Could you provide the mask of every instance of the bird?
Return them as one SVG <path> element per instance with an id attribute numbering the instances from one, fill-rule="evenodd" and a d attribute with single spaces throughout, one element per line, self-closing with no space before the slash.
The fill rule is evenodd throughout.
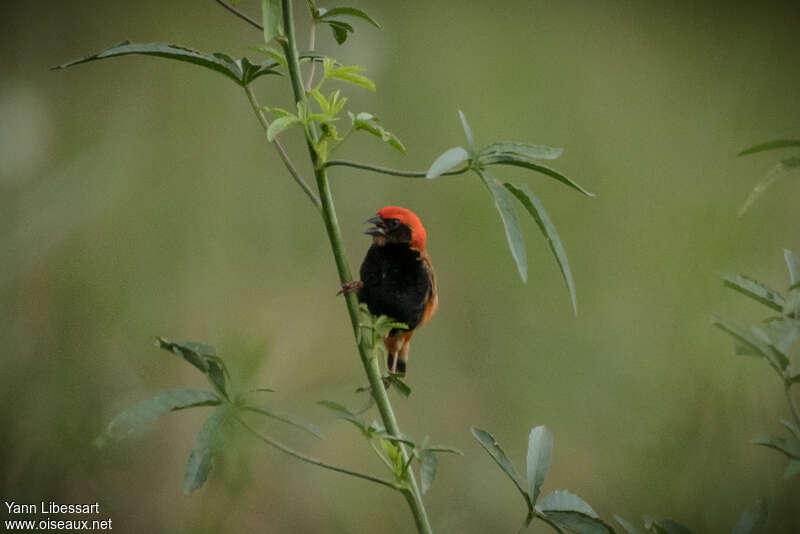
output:
<path id="1" fill-rule="evenodd" d="M 373 225 L 364 232 L 372 237 L 372 243 L 360 267 L 360 280 L 343 285 L 343 291 L 350 292 L 356 291 L 359 302 L 364 303 L 372 315 L 379 316 L 384 315 L 406 325 L 407 329 L 392 329 L 384 340 L 387 351 L 387 367 L 392 374 L 405 376 L 411 340 L 415 330 L 430 320 L 438 308 L 438 295 L 436 278 L 426 246 L 427 233 L 418 216 L 408 209 L 397 206 L 387 206 L 377 211 L 376 215 L 364 222 Z"/>

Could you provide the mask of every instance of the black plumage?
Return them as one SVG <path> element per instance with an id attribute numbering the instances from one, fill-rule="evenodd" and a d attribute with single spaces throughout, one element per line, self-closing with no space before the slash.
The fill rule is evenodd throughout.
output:
<path id="1" fill-rule="evenodd" d="M 368 251 L 360 270 L 360 276 L 363 283 L 357 294 L 359 301 L 365 303 L 373 315 L 385 315 L 399 322 L 405 323 L 411 331 L 420 324 L 431 292 L 431 278 L 425 267 L 418 251 L 411 248 L 408 243 L 388 242 L 382 245 L 373 244 Z"/>

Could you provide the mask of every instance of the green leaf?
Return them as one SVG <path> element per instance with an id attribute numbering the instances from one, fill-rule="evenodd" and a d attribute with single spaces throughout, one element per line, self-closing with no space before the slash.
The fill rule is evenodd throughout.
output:
<path id="1" fill-rule="evenodd" d="M 548 146 L 506 141 L 503 141 L 490 144 L 481 150 L 479 156 L 512 155 L 528 159 L 546 159 L 551 160 L 556 159 L 562 155 L 563 149 Z"/>
<path id="2" fill-rule="evenodd" d="M 800 339 L 800 319 L 783 318 L 781 319 L 769 321 L 763 328 L 769 344 L 777 350 L 780 354 L 784 355 L 788 358 L 788 354 L 794 343 Z"/>
<path id="3" fill-rule="evenodd" d="M 273 121 L 267 129 L 267 135 L 268 141 L 272 142 L 281 132 L 296 124 L 300 124 L 301 120 L 296 115 L 289 115 L 291 116 L 281 117 Z"/>
<path id="4" fill-rule="evenodd" d="M 431 179 L 436 178 L 444 173 L 454 169 L 470 159 L 469 155 L 465 149 L 461 147 L 455 147 L 445 151 L 431 165 L 426 174 L 426 178 Z"/>
<path id="5" fill-rule="evenodd" d="M 784 249 L 784 257 L 790 277 L 790 284 L 793 288 L 797 288 L 798 284 L 800 284 L 800 260 L 790 249 Z"/>
<path id="6" fill-rule="evenodd" d="M 269 44 L 279 32 L 282 13 L 280 0 L 262 0 L 262 21 L 265 44 Z"/>
<path id="7" fill-rule="evenodd" d="M 543 426 L 538 426 L 533 428 L 529 436 L 527 455 L 527 468 L 528 490 L 532 502 L 536 503 L 544 480 L 549 470 L 551 462 L 553 443 L 553 437 L 549 430 Z M 555 494 L 550 495 L 556 498 Z"/>
<path id="8" fill-rule="evenodd" d="M 732 529 L 731 534 L 765 534 L 768 514 L 767 505 L 764 499 L 759 499 L 743 512 L 737 522 Z"/>
<path id="9" fill-rule="evenodd" d="M 208 365 L 204 355 L 215 355 L 213 347 L 193 342 L 172 342 L 162 337 L 158 337 L 155 342 L 156 346 L 172 353 L 182 358 L 205 374 L 208 374 Z"/>
<path id="10" fill-rule="evenodd" d="M 470 153 L 474 153 L 475 149 L 475 145 L 473 135 L 464 113 L 459 109 L 458 112 L 465 135 Z"/>
<path id="11" fill-rule="evenodd" d="M 592 197 L 597 196 L 556 170 L 533 161 L 527 157 L 518 154 L 504 153 L 499 154 L 485 155 L 478 158 L 478 164 L 483 166 L 500 165 L 508 165 L 526 168 L 549 176 L 582 193 L 587 196 Z"/>
<path id="12" fill-rule="evenodd" d="M 221 405 L 207 418 L 195 439 L 193 448 L 188 458 L 184 479 L 184 493 L 188 495 L 200 488 L 205 482 L 213 466 L 215 456 L 220 452 L 224 438 L 225 427 L 233 416 L 235 410 L 229 405 Z"/>
<path id="13" fill-rule="evenodd" d="M 519 491 L 522 495 L 529 509 L 533 509 L 533 504 L 530 499 L 528 492 L 524 489 L 524 485 L 520 476 L 507 456 L 494 437 L 487 431 L 471 425 L 471 432 L 474 437 L 487 452 L 507 476 L 512 480 Z"/>
<path id="14" fill-rule="evenodd" d="M 491 193 L 494 199 L 495 205 L 500 214 L 504 227 L 509 248 L 517 266 L 523 282 L 527 283 L 527 264 L 525 244 L 522 235 L 521 226 L 512 202 L 513 197 L 505 187 L 501 186 L 499 182 L 485 171 L 478 169 L 477 172 Z"/>
<path id="15" fill-rule="evenodd" d="M 756 184 L 738 213 L 739 217 L 743 216 L 756 200 L 770 187 L 782 179 L 796 169 L 800 167 L 800 156 L 793 156 L 782 160 L 771 169 L 760 182 Z"/>
<path id="16" fill-rule="evenodd" d="M 642 534 L 642 532 L 636 528 L 630 523 L 624 519 L 616 515 L 614 517 L 616 521 L 620 524 L 627 533 L 628 534 Z"/>
<path id="17" fill-rule="evenodd" d="M 209 391 L 184 388 L 179 388 L 160 392 L 153 397 L 138 403 L 114 417 L 103 434 L 97 438 L 96 444 L 101 447 L 109 440 L 120 440 L 140 431 L 157 420 L 160 416 L 172 411 L 204 406 L 212 406 L 220 404 L 221 400 L 215 393 Z"/>
<path id="18" fill-rule="evenodd" d="M 366 438 L 371 438 L 373 433 L 365 423 L 353 413 L 341 404 L 331 401 L 324 400 L 316 402 L 318 405 L 323 406 L 334 412 L 335 416 L 349 422 L 358 428 Z"/>
<path id="19" fill-rule="evenodd" d="M 243 411 L 255 413 L 278 420 L 302 429 L 310 433 L 316 437 L 322 439 L 325 437 L 320 430 L 313 424 L 305 421 L 292 415 L 266 408 L 262 408 L 250 406 L 244 406 L 240 408 Z"/>
<path id="20" fill-rule="evenodd" d="M 789 463 L 782 477 L 786 480 L 790 479 L 800 474 L 800 460 L 796 460 L 792 459 Z"/>
<path id="21" fill-rule="evenodd" d="M 389 439 L 381 439 L 380 442 L 382 448 L 393 467 L 393 472 L 397 480 L 402 480 L 405 469 L 405 462 L 399 446 Z"/>
<path id="22" fill-rule="evenodd" d="M 435 479 L 438 467 L 438 458 L 431 450 L 427 449 L 420 452 L 421 469 L 420 467 L 421 490 L 423 494 L 427 493 Z"/>
<path id="23" fill-rule="evenodd" d="M 682 524 L 670 519 L 657 519 L 645 517 L 645 528 L 656 534 L 693 534 L 693 532 Z"/>
<path id="24" fill-rule="evenodd" d="M 800 139 L 782 139 L 780 140 L 776 140 L 759 144 L 744 150 L 737 154 L 739 156 L 747 155 L 769 150 L 788 147 L 800 147 Z"/>
<path id="25" fill-rule="evenodd" d="M 568 261 L 566 252 L 562 244 L 554 226 L 546 212 L 541 202 L 535 197 L 526 184 L 519 186 L 506 182 L 505 187 L 509 189 L 517 198 L 531 215 L 547 240 L 548 244 L 558 263 L 569 292 L 574 312 L 577 314 L 577 298 L 571 271 Z"/>
<path id="26" fill-rule="evenodd" d="M 319 20 L 326 21 L 334 17 L 338 17 L 347 16 L 359 18 L 365 20 L 380 30 L 381 27 L 375 20 L 362 10 L 351 7 L 336 7 L 324 11 L 320 9 L 320 15 Z"/>
<path id="27" fill-rule="evenodd" d="M 329 58 L 325 58 L 324 63 L 324 78 L 336 79 L 358 85 L 372 91 L 376 90 L 375 84 L 368 78 L 361 74 L 365 69 L 359 65 L 343 66 L 335 66 L 334 62 Z"/>
<path id="28" fill-rule="evenodd" d="M 262 53 L 266 55 L 272 59 L 284 68 L 288 68 L 288 62 L 284 54 L 280 51 L 276 49 L 269 47 L 265 45 L 257 46 L 250 48 L 254 50 Z"/>
<path id="29" fill-rule="evenodd" d="M 735 341 L 747 349 L 746 353 L 739 348 L 738 353 L 758 355 L 764 357 L 776 371 L 782 376 L 789 363 L 788 358 L 766 342 L 768 338 L 766 333 L 756 327 L 752 328 L 752 333 L 742 327 L 715 317 L 711 320 L 713 324 L 733 337 Z"/>
<path id="30" fill-rule="evenodd" d="M 246 57 L 235 61 L 226 54 L 218 53 L 211 54 L 197 51 L 182 46 L 166 43 L 133 43 L 127 41 L 88 56 L 65 63 L 53 69 L 65 69 L 72 66 L 98 60 L 135 54 L 160 57 L 189 63 L 201 66 L 220 73 L 231 79 L 241 86 L 245 86 L 256 78 L 268 74 L 279 74 L 275 69 L 279 63 L 270 60 L 259 66 L 252 65 Z"/>
<path id="31" fill-rule="evenodd" d="M 426 450 L 437 453 L 450 453 L 462 456 L 464 456 L 463 452 L 458 449 L 454 447 L 447 446 L 441 445 L 436 445 L 428 447 L 424 447 Z"/>
<path id="32" fill-rule="evenodd" d="M 613 528 L 601 520 L 591 506 L 578 496 L 566 491 L 556 491 L 542 498 L 544 499 L 535 507 L 549 519 L 561 527 L 577 534 L 614 534 Z"/>
<path id="33" fill-rule="evenodd" d="M 782 419 L 781 418 L 781 423 L 791 432 L 796 440 L 800 443 L 800 429 L 794 422 Z"/>
<path id="34" fill-rule="evenodd" d="M 379 138 L 384 142 L 404 153 L 406 152 L 405 147 L 399 139 L 393 134 L 377 124 L 378 120 L 374 115 L 366 112 L 360 112 L 356 116 L 348 111 L 354 130 L 360 130 L 365 131 Z"/>
<path id="35" fill-rule="evenodd" d="M 348 36 L 348 31 L 353 31 L 353 27 L 344 23 L 340 23 L 329 21 L 328 23 L 332 31 L 335 40 L 339 45 L 343 44 L 346 40 Z"/>
<path id="36" fill-rule="evenodd" d="M 793 437 L 787 438 L 776 436 L 768 436 L 762 435 L 752 439 L 750 443 L 767 447 L 778 451 L 782 453 L 790 459 L 800 460 L 800 441 Z"/>
<path id="37" fill-rule="evenodd" d="M 785 300 L 779 292 L 751 278 L 741 275 L 726 275 L 724 278 L 724 285 L 745 295 L 778 312 L 782 312 L 785 302 Z"/>
<path id="38" fill-rule="evenodd" d="M 390 372 L 388 376 L 391 384 L 395 385 L 398 391 L 403 397 L 407 398 L 411 395 L 412 389 L 401 379 L 402 375 L 397 373 L 392 373 Z"/>

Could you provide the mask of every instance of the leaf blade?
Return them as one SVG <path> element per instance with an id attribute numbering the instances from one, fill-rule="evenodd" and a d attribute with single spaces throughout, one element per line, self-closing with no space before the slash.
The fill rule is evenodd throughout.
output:
<path id="1" fill-rule="evenodd" d="M 426 174 L 426 178 L 431 179 L 436 178 L 469 160 L 469 155 L 465 149 L 461 147 L 454 147 L 447 150 L 438 157 L 430 166 Z"/>
<path id="2" fill-rule="evenodd" d="M 573 279 L 566 252 L 553 224 L 539 199 L 535 197 L 526 184 L 519 186 L 505 182 L 505 186 L 519 200 L 534 219 L 545 238 L 559 266 L 569 293 L 574 313 L 577 314 L 577 297 Z"/>
<path id="3" fill-rule="evenodd" d="M 574 181 L 563 174 L 556 170 L 516 154 L 497 154 L 493 155 L 479 157 L 479 164 L 487 166 L 496 165 L 508 165 L 521 167 L 529 169 L 553 178 L 562 183 L 576 190 L 589 197 L 595 197 L 595 194 L 587 190 Z"/>
<path id="4" fill-rule="evenodd" d="M 745 295 L 778 312 L 782 312 L 785 304 L 785 300 L 779 292 L 751 278 L 741 275 L 726 275 L 724 278 L 724 285 Z"/>
<path id="5" fill-rule="evenodd" d="M 527 455 L 527 466 L 528 492 L 533 503 L 536 503 L 540 493 L 542 485 L 549 470 L 552 457 L 553 437 L 549 430 L 543 426 L 534 427 L 529 435 Z"/>
<path id="6" fill-rule="evenodd" d="M 160 57 L 189 63 L 201 66 L 220 73 L 231 79 L 240 85 L 244 86 L 243 74 L 239 65 L 226 54 L 211 54 L 194 50 L 178 45 L 163 42 L 141 43 L 133 43 L 129 41 L 125 41 L 117 45 L 105 49 L 95 54 L 69 61 L 53 68 L 61 70 L 77 65 L 98 60 L 129 55 L 140 55 Z"/>
<path id="7" fill-rule="evenodd" d="M 471 153 L 475 151 L 475 147 L 474 138 L 470 127 L 467 121 L 465 114 L 459 108 L 458 113 L 467 142 L 468 147 Z"/>
<path id="8" fill-rule="evenodd" d="M 737 522 L 732 529 L 731 534 L 765 534 L 768 514 L 767 505 L 765 499 L 759 499 L 743 512 Z"/>
<path id="9" fill-rule="evenodd" d="M 528 493 L 525 489 L 521 478 L 519 474 L 516 470 L 495 438 L 487 431 L 471 425 L 471 432 L 473 436 L 502 470 L 512 481 L 524 498 L 529 509 L 533 509 L 533 504 Z"/>
<path id="10" fill-rule="evenodd" d="M 189 495 L 201 487 L 205 483 L 214 463 L 215 458 L 221 449 L 224 437 L 223 431 L 229 420 L 233 415 L 233 408 L 228 405 L 221 405 L 208 417 L 197 435 L 191 452 L 187 460 L 186 470 L 184 476 L 184 494 Z"/>
<path id="11" fill-rule="evenodd" d="M 262 0 L 262 22 L 265 45 L 268 45 L 278 33 L 280 25 L 282 9 L 281 8 L 280 0 Z"/>
<path id="12" fill-rule="evenodd" d="M 515 155 L 530 159 L 544 159 L 553 160 L 559 158 L 563 153 L 563 149 L 549 146 L 509 141 L 499 141 L 491 144 L 483 148 L 479 155 L 482 156 L 488 156 L 504 154 Z"/>
<path id="13" fill-rule="evenodd" d="M 526 249 L 519 220 L 513 205 L 511 193 L 494 178 L 483 170 L 477 170 L 477 172 L 491 193 L 495 202 L 495 206 L 500 214 L 503 224 L 508 245 L 524 284 L 527 282 L 527 264 Z"/>
<path id="14" fill-rule="evenodd" d="M 382 29 L 379 23 L 369 15 L 361 9 L 350 7 L 335 7 L 327 10 L 320 18 L 320 20 L 325 20 L 331 17 L 347 16 L 360 18 L 368 22 L 378 29 Z"/>
<path id="15" fill-rule="evenodd" d="M 293 415 L 268 408 L 261 408 L 247 405 L 240 408 L 243 411 L 247 411 L 269 417 L 304 430 L 310 433 L 321 440 L 325 437 L 316 425 L 305 421 Z"/>
<path id="16" fill-rule="evenodd" d="M 742 156 L 775 149 L 789 147 L 800 147 L 800 139 L 779 139 L 755 145 L 738 153 L 737 156 Z"/>

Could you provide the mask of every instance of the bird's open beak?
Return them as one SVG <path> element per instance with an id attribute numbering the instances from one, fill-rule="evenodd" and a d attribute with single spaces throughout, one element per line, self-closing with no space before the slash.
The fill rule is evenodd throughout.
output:
<path id="1" fill-rule="evenodd" d="M 385 235 L 385 225 L 383 219 L 377 215 L 365 221 L 365 224 L 373 224 L 374 226 L 367 229 L 364 234 L 375 236 L 381 236 Z"/>

